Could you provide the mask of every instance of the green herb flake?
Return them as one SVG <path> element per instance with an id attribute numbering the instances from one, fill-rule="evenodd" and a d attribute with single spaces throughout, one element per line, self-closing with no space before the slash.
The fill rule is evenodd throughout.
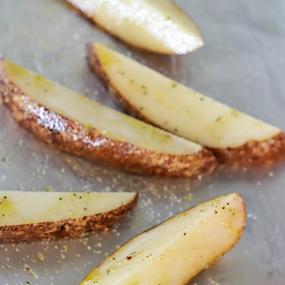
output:
<path id="1" fill-rule="evenodd" d="M 235 117 L 239 117 L 240 115 L 241 114 L 237 111 L 233 109 L 232 111 L 231 109 L 231 116 Z"/>
<path id="2" fill-rule="evenodd" d="M 94 130 L 94 127 L 90 124 L 86 124 L 84 127 L 86 132 L 88 133 Z"/>
<path id="3" fill-rule="evenodd" d="M 52 192 L 55 190 L 51 187 L 53 186 L 48 186 L 48 185 L 44 187 L 43 187 L 42 191 L 45 192 Z"/>

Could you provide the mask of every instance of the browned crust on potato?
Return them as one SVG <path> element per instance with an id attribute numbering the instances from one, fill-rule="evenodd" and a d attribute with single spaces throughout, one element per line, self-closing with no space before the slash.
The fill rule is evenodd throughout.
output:
<path id="1" fill-rule="evenodd" d="M 250 166 L 253 167 L 262 167 L 266 168 L 271 166 L 279 161 L 283 160 L 285 157 L 285 135 L 283 132 L 271 138 L 264 141 L 251 141 L 239 147 L 233 148 L 220 149 L 214 148 L 211 149 L 216 156 L 220 162 L 226 166 L 229 166 L 233 169 L 245 168 Z"/>
<path id="2" fill-rule="evenodd" d="M 205 176 L 213 172 L 217 165 L 216 159 L 211 152 L 205 150 L 192 154 L 179 155 L 163 153 L 141 148 L 129 143 L 110 138 L 95 129 L 87 128 L 83 125 L 59 114 L 51 111 L 35 101 L 25 93 L 17 86 L 7 78 L 4 68 L 0 63 L 0 95 L 2 95 L 4 102 L 11 112 L 12 115 L 19 124 L 28 130 L 40 139 L 64 151 L 92 160 L 98 160 L 109 163 L 111 165 L 133 173 L 142 173 L 146 174 L 176 177 L 190 177 Z"/>
<path id="3" fill-rule="evenodd" d="M 48 222 L 43 222 L 32 224 L 27 224 L 3 226 L 0 227 L 0 243 L 8 243 L 31 242 L 39 240 L 51 240 L 73 238 L 81 237 L 88 233 L 96 231 L 105 231 L 124 215 L 134 207 L 138 199 L 137 193 L 131 201 L 109 212 L 86 216 L 79 218 Z"/>
<path id="4" fill-rule="evenodd" d="M 251 141 L 241 146 L 233 148 L 209 148 L 215 155 L 220 163 L 232 169 L 238 169 L 249 167 L 267 167 L 285 158 L 285 133 L 280 133 L 274 137 L 263 141 Z M 96 46 L 90 43 L 87 47 L 88 61 L 91 68 L 103 81 L 107 87 L 111 90 L 115 97 L 129 113 L 138 118 L 153 125 L 159 126 L 152 121 L 144 116 L 139 109 L 132 105 L 119 91 L 110 80 L 101 64 L 101 63 L 96 51 Z"/>
<path id="5" fill-rule="evenodd" d="M 88 20 L 90 23 L 94 25 L 94 24 L 102 30 L 106 32 L 114 38 L 120 41 L 137 49 L 150 53 L 156 53 L 167 56 L 168 55 L 187 54 L 195 51 L 202 47 L 203 47 L 204 43 L 203 37 L 201 33 L 201 31 L 195 23 L 195 26 L 200 36 L 201 42 L 202 43 L 196 46 L 186 52 L 182 53 L 178 53 L 173 51 L 165 51 L 152 49 L 151 46 L 147 47 L 143 47 L 132 42 L 122 38 L 119 36 L 115 34 L 110 30 L 100 24 L 95 20 L 93 16 L 89 15 L 78 7 L 70 0 L 66 0 L 68 5 L 76 12 L 81 16 Z M 184 12 L 178 5 L 177 7 L 183 12 Z"/>

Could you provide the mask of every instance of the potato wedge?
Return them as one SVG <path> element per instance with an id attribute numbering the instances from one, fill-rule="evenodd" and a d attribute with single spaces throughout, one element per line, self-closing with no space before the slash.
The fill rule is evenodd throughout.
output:
<path id="1" fill-rule="evenodd" d="M 81 285 L 91 285 L 96 284 L 105 285 L 109 284 L 124 285 L 134 284 L 141 285 L 183 285 L 188 284 L 192 278 L 202 271 L 215 263 L 238 242 L 243 233 L 246 219 L 244 202 L 239 194 L 233 193 L 201 204 L 172 218 L 158 226 L 143 233 L 128 242 L 96 268 L 85 278 Z"/>
<path id="2" fill-rule="evenodd" d="M 194 177 L 200 175 L 206 175 L 212 172 L 217 164 L 215 157 L 201 146 L 161 130 L 121 113 L 101 105 L 95 101 L 87 98 L 16 65 L 3 59 L 0 63 L 0 93 L 15 119 L 23 126 L 39 138 L 65 151 L 93 160 L 100 160 L 129 171 L 137 173 L 154 174 L 160 175 Z"/>
<path id="3" fill-rule="evenodd" d="M 115 222 L 135 205 L 138 197 L 137 193 L 122 193 L 72 192 L 38 192 L 16 191 L 0 191 L 0 243 L 29 242 L 36 240 L 48 240 L 62 238 L 79 237 L 88 232 L 101 230 L 105 230 Z"/>
<path id="4" fill-rule="evenodd" d="M 114 51 L 100 44 L 96 43 L 88 46 L 89 64 L 113 91 L 117 97 L 126 107 L 130 112 L 147 121 L 162 128 L 210 148 L 217 156 L 221 163 L 237 168 L 253 165 L 258 166 L 270 165 L 285 155 L 285 137 L 283 132 L 279 129 L 254 118 L 229 107 L 208 97 L 202 95 L 125 56 Z"/>
<path id="5" fill-rule="evenodd" d="M 90 19 L 110 33 L 129 44 L 145 50 L 151 51 L 164 54 L 184 54 L 195 50 L 203 45 L 203 39 L 198 29 L 188 15 L 181 10 L 173 1 L 169 0 L 151 1 L 153 0 L 130 0 L 126 1 L 116 0 L 109 1 L 101 0 L 67 0 Z"/>

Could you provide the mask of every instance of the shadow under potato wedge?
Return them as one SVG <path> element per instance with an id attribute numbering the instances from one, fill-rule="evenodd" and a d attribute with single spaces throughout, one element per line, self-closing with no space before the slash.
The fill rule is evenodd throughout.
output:
<path id="1" fill-rule="evenodd" d="M 159 129 L 119 112 L 104 106 L 90 99 L 46 79 L 3 58 L 0 62 L 0 95 L 16 121 L 40 139 L 60 149 L 91 160 L 99 160 L 124 170 L 135 173 L 181 177 L 194 177 L 207 175 L 213 172 L 217 166 L 217 162 L 213 154 L 201 146 Z"/>
<path id="2" fill-rule="evenodd" d="M 109 1 L 101 0 L 66 0 L 91 20 L 111 34 L 131 45 L 149 51 L 165 54 L 183 54 L 190 52 L 203 46 L 203 39 L 198 29 L 189 16 L 171 0 L 161 0 L 157 1 L 149 0 L 130 0 L 126 1 L 116 0 Z"/>
<path id="3" fill-rule="evenodd" d="M 103 80 L 129 112 L 146 121 L 185 138 L 196 142 L 210 149 L 217 157 L 219 162 L 235 169 L 252 166 L 266 167 L 285 157 L 285 136 L 283 131 L 277 128 L 234 109 L 201 94 L 133 60 L 98 43 L 88 45 L 88 57 L 90 66 Z"/>
<path id="4" fill-rule="evenodd" d="M 50 240 L 62 238 L 72 238 L 79 237 L 89 232 L 106 230 L 127 212 L 134 207 L 138 198 L 137 193 L 116 193 L 76 192 L 41 192 L 19 191 L 0 191 L 0 242 L 5 243 L 28 242 L 39 240 Z"/>
<path id="5" fill-rule="evenodd" d="M 187 284 L 199 273 L 214 264 L 239 241 L 244 231 L 246 220 L 246 213 L 244 201 L 238 193 L 232 193 L 200 204 L 193 208 L 175 216 L 163 223 L 143 233 L 132 239 L 124 245 L 94 269 L 84 280 L 80 285 L 91 285 L 95 284 L 102 285 L 112 284 L 121 285 L 131 284 L 164 285 L 183 285 Z"/>

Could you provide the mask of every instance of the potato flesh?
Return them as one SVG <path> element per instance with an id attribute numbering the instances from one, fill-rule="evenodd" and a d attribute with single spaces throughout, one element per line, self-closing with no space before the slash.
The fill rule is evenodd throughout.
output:
<path id="1" fill-rule="evenodd" d="M 133 106 L 146 118 L 155 124 L 169 131 L 208 147 L 217 148 L 238 147 L 252 140 L 263 141 L 271 138 L 277 135 L 281 132 L 279 129 L 229 107 L 180 84 L 137 62 L 99 44 L 92 45 L 100 61 L 101 66 L 109 78 L 111 83 L 126 100 Z"/>
<path id="2" fill-rule="evenodd" d="M 106 213 L 129 203 L 132 202 L 135 197 L 136 193 L 100 193 L 92 192 L 88 193 L 74 192 L 39 192 L 17 191 L 0 191 L 0 227 L 5 226 L 57 221 L 68 219 L 80 218 L 91 215 Z"/>
<path id="3" fill-rule="evenodd" d="M 10 62 L 7 60 L 3 60 L 2 64 L 5 74 L 9 80 L 18 86 L 23 92 L 34 100 L 50 110 L 82 124 L 88 129 L 93 128 L 98 130 L 105 136 L 121 141 L 130 143 L 139 147 L 164 153 L 177 154 L 191 154 L 199 151 L 203 148 L 197 144 L 193 143 L 151 126 L 124 114 L 104 106 L 92 100 L 46 79 Z M 64 132 L 64 129 L 59 130 Z M 63 128 L 65 126 L 58 126 Z"/>
<path id="4" fill-rule="evenodd" d="M 152 0 L 130 0 L 126 1 L 116 0 L 67 0 L 71 3 L 85 13 L 90 18 L 111 33 L 131 44 L 141 48 L 157 52 L 183 54 L 198 48 L 203 45 L 203 41 L 199 32 L 192 20 L 179 8 L 171 1 L 167 0 L 154 1 Z"/>
<path id="5" fill-rule="evenodd" d="M 238 194 L 233 193 L 199 205 L 194 208 L 180 214 L 155 228 L 140 235 L 130 241 L 108 258 L 88 276 L 80 285 L 106 284 L 127 285 L 135 284 L 138 285 L 183 285 L 188 283 L 195 275 L 215 262 L 238 241 L 243 231 L 245 224 L 245 212 L 243 200 Z"/>

